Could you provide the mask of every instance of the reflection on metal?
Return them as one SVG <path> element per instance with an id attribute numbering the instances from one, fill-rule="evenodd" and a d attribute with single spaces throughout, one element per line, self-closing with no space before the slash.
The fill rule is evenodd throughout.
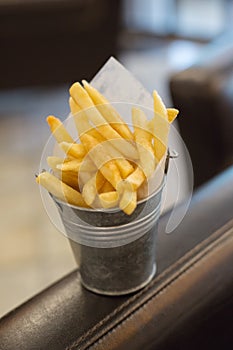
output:
<path id="1" fill-rule="evenodd" d="M 168 149 L 168 151 L 165 164 L 165 174 L 167 174 L 169 166 L 169 163 L 170 159 L 174 159 L 178 158 L 179 154 L 176 150 L 169 151 Z"/>

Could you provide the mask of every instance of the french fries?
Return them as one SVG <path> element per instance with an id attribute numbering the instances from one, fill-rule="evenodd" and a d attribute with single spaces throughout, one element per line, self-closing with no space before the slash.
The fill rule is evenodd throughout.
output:
<path id="1" fill-rule="evenodd" d="M 117 206 L 119 200 L 119 196 L 118 192 L 114 191 L 109 191 L 111 192 L 105 192 L 100 194 L 99 196 L 100 202 L 103 208 L 108 209 L 112 208 Z"/>
<path id="2" fill-rule="evenodd" d="M 47 156 L 47 163 L 49 166 L 53 171 L 53 172 L 57 172 L 58 171 L 57 166 L 58 165 L 62 164 L 62 163 L 66 161 L 62 158 L 53 156 L 49 156 L 48 158 Z"/>
<path id="3" fill-rule="evenodd" d="M 110 125 L 125 139 L 133 140 L 133 135 L 128 126 L 123 120 L 116 110 L 103 95 L 84 80 L 82 82 L 86 91 L 87 91 L 92 100 L 101 114 Z"/>
<path id="4" fill-rule="evenodd" d="M 128 215 L 132 214 L 132 213 L 135 209 L 137 205 L 137 191 L 133 189 L 133 186 L 128 182 L 124 181 L 123 183 L 123 187 L 121 187 L 122 194 L 121 197 L 119 204 L 120 209 L 121 209 Z"/>
<path id="5" fill-rule="evenodd" d="M 149 131 L 147 127 L 148 122 L 146 117 L 144 113 L 138 108 L 133 108 L 132 111 L 132 119 L 134 127 L 134 135 L 139 155 L 140 163 L 141 167 L 143 170 L 146 177 L 151 177 L 155 169 L 155 161 L 154 152 L 152 144 L 152 135 Z"/>
<path id="6" fill-rule="evenodd" d="M 154 109 L 154 115 L 150 121 L 145 114 L 139 107 L 132 107 L 132 119 L 133 131 L 127 125 L 117 111 L 102 94 L 83 79 L 83 86 L 79 83 L 75 83 L 71 86 L 69 102 L 71 113 L 74 119 L 79 139 L 74 140 L 70 135 L 61 121 L 54 116 L 48 116 L 47 121 L 52 134 L 64 153 L 64 158 L 53 156 L 47 157 L 47 162 L 52 172 L 42 172 L 35 180 L 53 195 L 59 199 L 73 205 L 87 208 L 91 207 L 100 206 L 104 209 L 109 209 L 119 207 L 127 215 L 131 215 L 135 209 L 138 201 L 148 196 L 148 184 L 158 165 L 167 153 L 168 136 L 170 125 L 178 114 L 178 110 L 174 108 L 166 108 L 157 91 L 153 91 Z"/>
<path id="7" fill-rule="evenodd" d="M 86 154 L 84 146 L 81 144 L 73 143 L 71 143 L 64 141 L 60 143 L 59 144 L 59 145 L 64 152 L 69 156 L 74 158 L 83 159 L 83 158 L 85 155 Z"/>
<path id="8" fill-rule="evenodd" d="M 73 143 L 74 141 L 65 128 L 61 121 L 57 118 L 51 115 L 47 117 L 47 123 L 49 124 L 50 128 L 51 131 L 57 142 L 59 143 L 63 141 Z"/>
<path id="9" fill-rule="evenodd" d="M 75 159 L 67 160 L 61 164 L 57 164 L 56 168 L 57 170 L 61 170 L 64 172 L 73 172 L 77 173 L 81 170 L 82 172 L 89 171 L 87 172 L 92 172 L 96 170 L 96 168 L 93 162 L 88 157 L 83 160 Z"/>
<path id="10" fill-rule="evenodd" d="M 61 164 L 66 163 L 70 161 L 69 159 L 63 159 L 59 157 L 51 156 L 49 157 L 47 157 L 47 162 L 50 168 L 52 169 L 53 173 L 54 174 L 66 184 L 70 186 L 74 189 L 78 191 L 79 191 L 78 174 L 77 172 L 71 171 L 62 171 L 62 169 L 58 169 L 63 165 Z"/>
<path id="11" fill-rule="evenodd" d="M 167 114 L 169 123 L 172 123 L 177 116 L 179 112 L 177 109 L 173 108 L 167 108 Z"/>
<path id="12" fill-rule="evenodd" d="M 106 180 L 104 184 L 101 188 L 101 193 L 104 194 L 102 193 L 112 192 L 114 191 L 114 187 Z"/>
<path id="13" fill-rule="evenodd" d="M 74 83 L 70 89 L 70 94 L 74 101 L 83 109 L 85 109 L 85 113 L 90 120 L 97 129 L 102 136 L 110 142 L 118 138 L 119 142 L 115 143 L 115 147 L 117 147 L 122 154 L 127 158 L 132 159 L 137 159 L 138 155 L 136 150 L 134 146 L 129 142 L 121 137 L 117 131 L 111 127 L 105 119 L 101 114 L 92 101 L 86 90 L 78 83 Z"/>
<path id="14" fill-rule="evenodd" d="M 80 193 L 60 180 L 56 177 L 48 172 L 41 172 L 36 178 L 37 183 L 38 183 L 44 187 L 53 195 L 59 199 L 75 206 L 88 207 Z"/>
<path id="15" fill-rule="evenodd" d="M 154 108 L 154 112 L 158 114 L 167 120 L 167 111 L 165 106 L 161 98 L 156 90 L 153 91 Z"/>
<path id="16" fill-rule="evenodd" d="M 90 157 L 100 171 L 103 175 L 111 184 L 114 188 L 117 188 L 118 183 L 122 180 L 120 172 L 115 162 L 109 155 L 105 150 L 104 146 L 100 143 L 95 138 L 90 135 L 85 134 L 80 137 L 80 138 Z"/>
<path id="17" fill-rule="evenodd" d="M 98 192 L 104 184 L 105 183 L 105 179 L 101 172 L 99 171 L 87 181 L 84 186 L 82 192 L 83 197 L 86 203 L 90 206 L 95 200 L 98 193 Z"/>

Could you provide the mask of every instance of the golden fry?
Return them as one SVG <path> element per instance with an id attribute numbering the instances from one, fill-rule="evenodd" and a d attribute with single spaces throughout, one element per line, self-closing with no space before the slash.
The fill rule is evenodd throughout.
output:
<path id="1" fill-rule="evenodd" d="M 127 178 L 127 176 L 129 176 L 134 170 L 133 166 L 130 163 L 130 162 L 125 159 L 121 158 L 123 159 L 116 159 L 116 164 L 120 171 L 120 173 L 123 179 Z"/>
<path id="2" fill-rule="evenodd" d="M 82 195 L 85 201 L 88 205 L 91 205 L 94 201 L 99 190 L 104 184 L 105 183 L 105 179 L 103 175 L 98 171 L 94 176 L 89 179 L 85 184 L 82 191 Z"/>
<path id="3" fill-rule="evenodd" d="M 124 183 L 123 193 L 122 194 L 119 204 L 120 209 L 122 210 L 128 215 L 132 214 L 135 209 L 137 205 L 137 192 L 133 190 L 129 183 Z"/>
<path id="4" fill-rule="evenodd" d="M 115 191 L 110 191 L 112 192 L 107 192 L 99 194 L 99 199 L 101 204 L 103 208 L 107 209 L 112 208 L 117 206 L 119 200 L 119 196 L 117 192 Z"/>
<path id="5" fill-rule="evenodd" d="M 161 160 L 165 155 L 167 150 L 167 146 L 157 138 L 155 136 L 154 141 L 154 151 L 157 162 L 159 163 Z"/>
<path id="6" fill-rule="evenodd" d="M 59 157 L 53 156 L 48 156 L 47 159 L 47 163 L 50 168 L 54 171 L 58 171 L 57 166 L 58 165 L 63 164 L 64 160 L 64 159 Z"/>
<path id="7" fill-rule="evenodd" d="M 126 181 L 130 183 L 133 187 L 134 190 L 137 190 L 141 185 L 143 183 L 145 179 L 145 175 L 141 169 L 140 167 L 137 167 L 132 174 L 129 175 L 126 179 Z"/>
<path id="8" fill-rule="evenodd" d="M 63 172 L 67 171 L 72 172 L 80 172 L 78 171 L 85 172 L 92 172 L 96 170 L 96 168 L 93 162 L 89 157 L 85 157 L 83 160 L 73 159 L 70 160 L 57 165 L 56 168 L 58 170 L 62 170 Z"/>
<path id="9" fill-rule="evenodd" d="M 137 190 L 137 197 L 138 201 L 143 199 L 147 197 L 149 195 L 148 182 L 145 180 L 142 184 Z"/>
<path id="10" fill-rule="evenodd" d="M 122 177 L 125 178 L 130 174 L 132 173 L 134 169 L 130 162 L 122 156 L 122 154 L 115 148 L 113 146 L 114 142 L 113 144 L 107 141 L 105 141 L 103 145 L 107 152 L 111 157 L 113 159 L 115 159 L 116 164 L 118 167 L 120 171 Z"/>
<path id="11" fill-rule="evenodd" d="M 81 108 L 85 110 L 85 114 L 89 119 L 96 127 L 99 132 L 103 137 L 111 142 L 111 140 L 119 140 L 119 142 L 115 142 L 115 146 L 123 155 L 129 159 L 137 159 L 138 155 L 136 150 L 134 146 L 128 141 L 122 138 L 117 131 L 112 128 L 103 117 L 95 106 L 85 89 L 78 83 L 74 83 L 70 89 L 70 94 L 72 97 Z"/>
<path id="12" fill-rule="evenodd" d="M 165 106 L 161 98 L 157 92 L 156 90 L 153 91 L 154 107 L 154 112 L 159 114 L 160 115 L 165 119 L 167 120 L 167 111 Z"/>
<path id="13" fill-rule="evenodd" d="M 61 163 L 63 164 L 58 164 L 56 167 L 57 170 L 62 170 L 63 172 L 67 171 L 71 172 L 70 171 L 77 173 L 78 173 L 79 170 L 81 166 L 82 162 L 82 161 L 76 159 L 72 159 L 72 160 L 65 162 Z"/>
<path id="14" fill-rule="evenodd" d="M 61 166 L 65 161 L 65 163 L 71 161 L 68 159 L 64 159 L 59 157 L 51 156 L 49 157 L 47 157 L 47 162 L 50 168 L 53 170 L 53 174 L 60 179 L 66 184 L 79 191 L 78 178 L 78 174 L 77 172 L 69 171 L 63 171 L 57 168 L 57 166 Z"/>
<path id="15" fill-rule="evenodd" d="M 68 142 L 73 143 L 74 141 L 65 128 L 63 124 L 59 119 L 54 116 L 51 115 L 47 117 L 47 122 L 53 135 L 58 143 L 65 141 Z"/>
<path id="16" fill-rule="evenodd" d="M 63 141 L 65 142 L 61 142 L 59 145 L 61 148 L 68 156 L 76 158 L 81 159 L 86 155 L 86 151 L 83 145 L 81 144 L 74 143 L 70 143 Z"/>
<path id="17" fill-rule="evenodd" d="M 73 116 L 76 124 L 76 126 L 79 136 L 86 133 L 98 139 L 99 143 L 100 142 L 107 140 L 98 132 L 98 130 L 93 127 L 90 123 L 87 116 L 84 111 L 80 110 L 81 111 L 77 114 Z"/>
<path id="18" fill-rule="evenodd" d="M 53 195 L 59 199 L 68 203 L 76 206 L 87 207 L 87 205 L 83 199 L 81 194 L 80 193 L 64 183 L 56 177 L 48 172 L 42 172 L 36 179 L 37 183 L 41 185 L 45 188 Z"/>
<path id="19" fill-rule="evenodd" d="M 155 113 L 150 125 L 150 129 L 154 137 L 154 148 L 155 156 L 158 162 L 165 156 L 167 149 L 168 139 L 169 129 L 169 125 L 168 112 L 160 96 L 159 95 L 156 90 L 153 92 L 154 104 L 154 111 Z M 169 112 L 170 113 L 170 118 L 172 121 L 173 115 L 171 115 L 174 112 Z"/>
<path id="20" fill-rule="evenodd" d="M 121 135 L 124 139 L 133 140 L 133 135 L 128 126 L 123 120 L 117 111 L 103 95 L 97 90 L 89 84 L 88 85 L 87 81 L 83 80 L 82 82 L 84 86 L 85 89 L 94 103 L 101 114 L 110 125 Z"/>
<path id="21" fill-rule="evenodd" d="M 114 191 L 114 188 L 106 179 L 105 182 L 101 188 L 100 187 L 99 193 L 103 193 L 110 192 Z"/>
<path id="22" fill-rule="evenodd" d="M 167 119 L 166 119 L 159 114 L 154 112 L 154 116 L 152 120 L 148 122 L 148 127 L 154 138 L 154 150 L 155 156 L 158 162 L 159 162 L 166 153 L 167 148 L 170 125 Z"/>
<path id="23" fill-rule="evenodd" d="M 148 131 L 147 126 L 147 120 L 145 114 L 138 108 L 133 108 L 132 111 L 132 119 L 134 127 L 134 136 L 139 155 L 140 162 L 140 166 L 141 166 L 146 177 L 150 177 L 153 173 L 155 169 L 155 163 L 154 150 L 152 144 L 152 136 L 150 132 Z"/>
<path id="24" fill-rule="evenodd" d="M 152 135 L 157 138 L 166 145 L 167 145 L 169 129 L 170 127 L 170 123 L 164 118 L 160 115 L 156 113 L 154 113 L 154 115 L 153 119 L 148 122 L 148 128 Z"/>
<path id="25" fill-rule="evenodd" d="M 167 108 L 167 114 L 169 123 L 172 123 L 177 116 L 179 112 L 177 109 L 173 108 Z"/>
<path id="26" fill-rule="evenodd" d="M 146 179 L 145 175 L 141 169 L 139 168 L 141 167 L 136 167 L 136 168 L 133 173 L 129 175 L 126 179 L 119 182 L 117 187 L 117 191 L 121 194 L 123 190 L 125 185 L 128 184 L 131 188 L 132 191 L 136 191 L 142 184 L 145 180 Z"/>
<path id="27" fill-rule="evenodd" d="M 78 179 L 79 187 L 80 189 L 84 187 L 85 183 L 89 181 L 93 176 L 95 174 L 96 170 L 94 172 L 86 171 L 80 171 L 78 174 Z"/>
<path id="28" fill-rule="evenodd" d="M 72 115 L 76 115 L 78 113 L 82 111 L 82 109 L 80 107 L 72 97 L 70 97 L 69 100 L 69 104 Z"/>
<path id="29" fill-rule="evenodd" d="M 89 156 L 106 179 L 111 183 L 114 188 L 116 188 L 118 183 L 122 180 L 120 172 L 114 161 L 111 158 L 101 143 L 97 143 L 99 142 L 92 136 L 85 134 L 81 136 L 80 137 L 81 141 L 86 149 L 88 153 Z"/>
<path id="30" fill-rule="evenodd" d="M 80 191 L 78 180 L 78 174 L 73 172 L 69 172 L 65 171 L 66 172 L 61 172 L 60 178 L 62 181 L 63 182 L 68 185 L 74 189 L 78 191 Z"/>

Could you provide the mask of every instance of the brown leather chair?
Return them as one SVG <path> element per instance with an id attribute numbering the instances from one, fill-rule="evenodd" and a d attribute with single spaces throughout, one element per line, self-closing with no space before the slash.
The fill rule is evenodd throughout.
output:
<path id="1" fill-rule="evenodd" d="M 233 164 L 233 61 L 233 31 L 229 31 L 205 47 L 202 52 L 198 61 L 191 67 L 172 76 L 170 80 L 170 87 L 173 103 L 180 111 L 179 123 L 181 134 L 189 151 L 192 161 L 194 172 L 194 185 L 198 186 Z"/>

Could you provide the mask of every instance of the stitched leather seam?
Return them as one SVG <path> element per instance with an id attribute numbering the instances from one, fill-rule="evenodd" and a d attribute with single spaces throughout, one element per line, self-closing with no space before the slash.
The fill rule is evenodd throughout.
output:
<path id="1" fill-rule="evenodd" d="M 193 270 L 201 264 L 207 259 L 209 254 L 213 253 L 213 246 L 212 249 L 208 249 L 208 252 L 201 257 L 197 260 L 193 262 L 190 266 L 183 270 L 176 278 L 172 278 L 171 281 L 168 282 L 166 286 L 161 289 L 161 290 L 135 310 L 130 313 L 130 314 L 119 320 L 118 319 L 118 324 L 113 328 L 105 332 L 105 334 L 100 337 L 99 337 L 97 341 L 92 342 L 92 344 L 85 344 L 85 348 L 86 350 L 92 346 L 96 346 L 96 345 L 101 343 L 105 338 L 115 331 L 120 328 L 128 321 L 134 317 L 135 313 L 145 308 L 147 304 L 148 304 L 152 301 L 160 296 L 161 296 L 167 292 L 167 290 L 171 288 L 173 284 L 183 277 L 189 274 Z M 224 245 L 224 241 L 220 243 L 215 248 L 214 247 L 215 251 L 221 249 L 222 245 Z M 231 236 L 232 234 L 233 230 L 232 232 L 231 230 Z"/>
<path id="2" fill-rule="evenodd" d="M 125 308 L 138 299 L 143 295 L 156 284 L 157 284 L 165 277 L 174 270 L 178 266 L 183 264 L 198 251 L 206 249 L 209 245 L 209 241 L 216 245 L 219 240 L 223 239 L 227 233 L 226 231 L 228 227 L 232 227 L 233 223 L 233 220 L 230 220 L 227 224 L 212 234 L 206 239 L 201 242 L 165 270 L 153 280 L 143 289 L 136 294 L 131 297 L 125 302 L 118 307 L 111 313 L 109 314 L 80 337 L 69 346 L 65 350 L 73 350 L 82 343 L 90 336 L 105 324 L 111 319 L 112 319 L 120 312 Z M 178 274 L 173 274 L 173 278 L 168 281 L 163 282 L 164 285 L 160 285 L 158 291 L 157 289 L 153 290 L 152 295 L 148 298 L 147 302 L 155 297 L 164 289 L 170 285 L 182 275 L 186 271 L 182 269 Z M 197 260 L 195 260 L 192 265 L 186 266 L 186 270 L 189 270 L 192 266 L 196 264 Z M 214 248 L 212 247 L 204 251 L 204 256 L 208 254 L 209 250 Z M 86 346 L 92 345 L 85 343 L 83 350 L 88 348 Z M 105 335 L 110 329 L 105 328 L 104 331 Z M 111 329 L 115 326 L 113 325 L 109 325 Z M 117 323 L 121 322 L 123 321 L 118 319 Z M 226 232 L 223 237 L 222 234 L 223 232 Z M 129 316 L 125 315 L 124 319 Z M 203 256 L 198 258 L 200 259 L 204 257 Z M 91 342 L 93 345 L 93 338 Z M 133 313 L 132 309 L 130 313 Z M 100 334 L 98 338 L 102 336 Z M 201 254 L 199 252 L 198 256 Z M 134 310 L 137 308 L 135 306 Z"/>

